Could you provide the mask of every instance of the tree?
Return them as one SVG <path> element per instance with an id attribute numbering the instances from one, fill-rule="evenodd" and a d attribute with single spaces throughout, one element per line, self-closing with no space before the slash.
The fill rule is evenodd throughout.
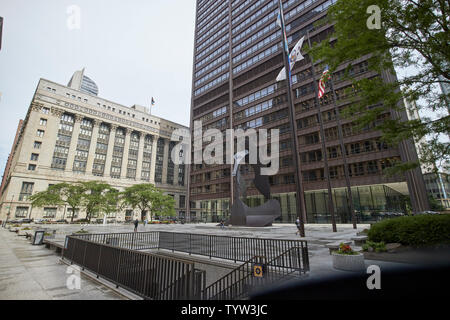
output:
<path id="1" fill-rule="evenodd" d="M 158 216 L 174 216 L 176 215 L 175 208 L 175 201 L 173 197 L 169 195 L 160 194 L 162 195 L 155 200 L 152 207 L 154 213 L 157 213 Z"/>
<path id="2" fill-rule="evenodd" d="M 100 211 L 104 213 L 107 217 L 112 213 L 116 211 L 118 211 L 118 209 L 120 205 L 120 191 L 114 188 L 109 188 L 104 194 L 104 200 L 102 203 Z"/>
<path id="3" fill-rule="evenodd" d="M 84 190 L 82 197 L 82 203 L 86 210 L 86 219 L 90 221 L 93 216 L 101 211 L 104 207 L 107 200 L 104 194 L 113 188 L 109 184 L 96 181 L 90 181 L 88 182 L 82 182 L 81 184 Z"/>
<path id="4" fill-rule="evenodd" d="M 33 207 L 41 207 L 51 205 L 65 205 L 69 206 L 72 210 L 72 214 L 71 221 L 72 223 L 77 208 L 80 204 L 83 197 L 84 189 L 82 185 L 78 183 L 73 184 L 65 183 L 62 183 L 49 186 L 47 190 L 37 193 L 33 195 L 29 198 Z"/>
<path id="5" fill-rule="evenodd" d="M 332 72 L 339 66 L 345 66 L 345 77 L 353 81 L 353 90 L 358 92 L 358 97 L 353 98 L 352 105 L 343 112 L 344 116 L 354 120 L 361 128 L 369 126 L 382 131 L 382 139 L 390 145 L 395 145 L 405 139 L 414 138 L 416 142 L 427 136 L 429 141 L 422 146 L 421 163 L 436 169 L 435 162 L 447 169 L 450 158 L 450 144 L 441 138 L 448 138 L 450 123 L 448 103 L 450 96 L 440 92 L 436 84 L 450 84 L 450 33 L 449 27 L 450 3 L 444 0 L 339 0 L 329 8 L 327 21 L 334 24 L 334 33 L 329 36 L 328 40 L 315 45 L 307 50 L 314 58 L 328 64 Z M 431 112 L 436 116 L 412 120 L 403 119 L 399 117 L 377 122 L 387 111 L 406 111 L 403 102 L 404 97 L 408 101 L 415 101 L 419 110 Z M 392 81 L 386 82 L 378 76 L 360 80 L 350 61 L 368 56 L 368 68 L 378 74 L 390 74 Z M 417 168 L 420 162 L 398 163 L 390 172 L 391 174 Z M 381 25 L 373 27 L 372 18 L 376 18 L 377 8 L 381 10 Z M 401 78 L 393 77 L 395 68 L 408 71 Z M 444 115 L 439 115 L 439 111 L 444 111 Z"/>
<path id="6" fill-rule="evenodd" d="M 158 212 L 162 212 L 170 214 L 174 214 L 173 213 L 174 202 L 170 202 L 167 197 L 172 197 L 164 195 L 158 188 L 151 184 L 137 184 L 127 188 L 123 191 L 121 195 L 123 203 L 123 206 L 128 206 L 134 209 L 139 208 L 141 215 L 141 220 L 145 219 L 147 212 L 150 216 L 151 221 L 154 213 L 154 210 L 158 210 Z"/>

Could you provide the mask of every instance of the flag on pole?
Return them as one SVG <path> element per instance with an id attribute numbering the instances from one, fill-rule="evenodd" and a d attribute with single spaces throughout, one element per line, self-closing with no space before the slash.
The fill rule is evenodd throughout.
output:
<path id="1" fill-rule="evenodd" d="M 301 49 L 304 41 L 304 37 L 302 37 L 297 43 L 291 52 L 289 56 L 289 64 L 291 71 L 293 68 L 295 63 L 304 59 L 304 58 L 301 53 Z M 283 68 L 278 75 L 276 79 L 277 81 L 281 81 L 286 79 L 286 72 L 284 66 Z"/>
<path id="2" fill-rule="evenodd" d="M 283 47 L 287 54 L 289 54 L 289 51 L 287 38 L 284 26 L 284 18 L 281 7 L 277 18 L 277 25 L 282 29 L 283 39 Z"/>
<path id="3" fill-rule="evenodd" d="M 326 81 L 331 79 L 331 77 L 328 65 L 325 68 L 319 81 L 319 90 L 318 97 L 319 99 L 323 97 L 325 92 L 325 85 Z"/>
<path id="4" fill-rule="evenodd" d="M 153 97 L 152 96 L 151 102 L 151 106 L 154 106 L 155 105 L 155 101 Z"/>

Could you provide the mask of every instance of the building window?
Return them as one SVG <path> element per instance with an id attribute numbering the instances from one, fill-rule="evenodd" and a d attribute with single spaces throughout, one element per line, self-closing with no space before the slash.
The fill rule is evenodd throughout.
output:
<path id="1" fill-rule="evenodd" d="M 39 157 L 39 154 L 33 153 L 31 155 L 31 159 L 29 160 L 33 161 L 37 161 Z"/>
<path id="2" fill-rule="evenodd" d="M 184 195 L 180 195 L 179 198 L 179 208 L 185 208 L 186 202 L 185 196 Z"/>
<path id="3" fill-rule="evenodd" d="M 75 214 L 73 215 L 73 209 L 71 208 L 67 208 L 67 212 L 66 217 L 68 218 L 72 218 L 72 214 L 73 216 L 73 218 L 78 218 L 79 213 L 79 209 L 77 207 L 75 210 Z"/>
<path id="4" fill-rule="evenodd" d="M 35 171 L 36 169 L 36 165 L 32 164 L 29 164 L 28 169 L 30 171 Z"/>
<path id="5" fill-rule="evenodd" d="M 24 218 L 26 217 L 28 213 L 28 209 L 30 208 L 26 207 L 18 207 L 16 208 L 15 217 L 18 218 Z"/>
<path id="6" fill-rule="evenodd" d="M 42 113 L 45 114 L 49 114 L 50 109 L 45 107 L 43 108 L 42 109 Z"/>
<path id="7" fill-rule="evenodd" d="M 35 141 L 34 144 L 34 149 L 40 149 L 42 144 L 41 142 Z"/>
<path id="8" fill-rule="evenodd" d="M 44 135 L 44 130 L 37 130 L 37 136 L 42 138 Z"/>
<path id="9" fill-rule="evenodd" d="M 22 185 L 21 192 L 19 196 L 19 201 L 21 201 L 25 199 L 26 197 L 31 195 L 34 187 L 34 183 L 32 182 L 23 182 Z"/>
<path id="10" fill-rule="evenodd" d="M 56 216 L 57 208 L 44 208 L 44 218 L 55 218 Z"/>

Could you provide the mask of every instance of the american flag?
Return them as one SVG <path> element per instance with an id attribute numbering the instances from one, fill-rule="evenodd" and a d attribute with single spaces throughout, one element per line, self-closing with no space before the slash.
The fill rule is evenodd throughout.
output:
<path id="1" fill-rule="evenodd" d="M 327 65 L 324 70 L 322 75 L 319 81 L 319 90 L 318 97 L 319 99 L 323 97 L 325 92 L 325 83 L 326 81 L 331 79 L 331 75 L 330 74 L 328 65 Z"/>

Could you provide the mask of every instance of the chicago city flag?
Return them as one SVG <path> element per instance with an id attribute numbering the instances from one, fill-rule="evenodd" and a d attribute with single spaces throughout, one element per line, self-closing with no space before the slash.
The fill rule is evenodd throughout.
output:
<path id="1" fill-rule="evenodd" d="M 293 68 L 295 63 L 304 59 L 304 58 L 301 53 L 301 49 L 304 41 L 304 37 L 302 37 L 297 43 L 291 52 L 289 56 L 289 64 L 291 71 Z M 277 81 L 281 81 L 286 79 L 286 74 L 285 67 L 283 67 L 276 79 Z"/>

